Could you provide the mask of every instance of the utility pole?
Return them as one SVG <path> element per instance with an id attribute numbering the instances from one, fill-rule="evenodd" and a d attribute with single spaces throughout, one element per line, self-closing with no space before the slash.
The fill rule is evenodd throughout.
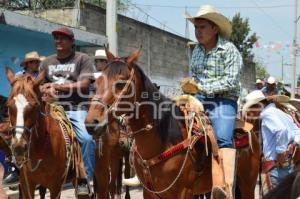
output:
<path id="1" fill-rule="evenodd" d="M 295 0 L 295 7 L 294 15 L 295 13 L 294 28 L 293 45 L 293 51 L 292 49 L 293 55 L 293 64 L 292 77 L 291 94 L 291 98 L 295 98 L 296 78 L 296 60 L 297 44 L 297 23 L 299 19 L 298 16 L 297 10 L 298 4 L 298 0 Z"/>
<path id="2" fill-rule="evenodd" d="M 108 38 L 109 50 L 116 56 L 118 55 L 117 36 L 117 17 L 116 4 L 116 0 L 109 0 L 107 1 L 106 2 L 106 34 Z"/>
<path id="3" fill-rule="evenodd" d="M 284 75 L 284 59 L 282 55 L 282 60 L 281 73 L 281 81 L 283 81 Z"/>

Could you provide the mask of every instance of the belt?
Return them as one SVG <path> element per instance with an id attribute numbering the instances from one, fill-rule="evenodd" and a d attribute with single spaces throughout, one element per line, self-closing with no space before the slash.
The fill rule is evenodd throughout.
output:
<path id="1" fill-rule="evenodd" d="M 280 168 L 284 168 L 289 166 L 290 164 L 290 162 L 288 161 L 284 162 L 284 163 L 279 165 L 277 161 L 273 160 L 264 160 L 262 164 L 262 171 L 263 173 L 267 173 L 271 170 L 276 167 Z"/>

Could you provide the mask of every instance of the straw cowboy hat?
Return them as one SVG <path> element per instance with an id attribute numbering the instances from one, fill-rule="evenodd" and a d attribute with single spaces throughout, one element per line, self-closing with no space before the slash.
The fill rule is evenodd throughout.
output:
<path id="1" fill-rule="evenodd" d="M 21 64 L 21 66 L 25 66 L 26 63 L 30 61 L 34 61 L 35 60 L 40 62 L 41 61 L 40 58 L 39 54 L 35 51 L 31 51 L 33 52 L 30 52 L 26 54 L 24 59 Z"/>
<path id="2" fill-rule="evenodd" d="M 276 101 L 281 103 L 285 103 L 289 101 L 289 97 L 284 95 L 276 95 L 268 97 L 265 96 L 262 91 L 258 90 L 256 90 L 251 92 L 244 98 L 246 99 L 246 103 L 244 105 L 242 110 L 242 114 L 245 115 L 247 111 L 248 111 L 250 107 L 266 99 L 269 100 Z"/>
<path id="3" fill-rule="evenodd" d="M 259 79 L 257 79 L 256 82 L 256 84 L 263 84 L 263 81 Z"/>
<path id="4" fill-rule="evenodd" d="M 193 23 L 195 23 L 195 20 L 200 18 L 202 19 L 206 19 L 213 22 L 219 27 L 220 31 L 220 33 L 223 37 L 228 38 L 230 37 L 232 31 L 232 27 L 230 21 L 223 15 L 212 6 L 210 5 L 202 5 L 204 6 L 200 7 L 196 15 L 197 16 L 191 16 L 187 13 L 185 14 L 187 19 Z"/>
<path id="5" fill-rule="evenodd" d="M 95 56 L 93 57 L 95 60 L 98 59 L 107 59 L 106 55 L 105 50 L 101 49 L 95 51 Z"/>

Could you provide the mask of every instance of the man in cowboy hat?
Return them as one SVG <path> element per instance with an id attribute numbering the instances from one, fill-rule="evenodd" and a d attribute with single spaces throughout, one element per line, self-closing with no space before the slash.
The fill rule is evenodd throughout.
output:
<path id="1" fill-rule="evenodd" d="M 41 87 L 41 91 L 45 94 L 44 100 L 47 100 L 47 96 L 49 96 L 57 99 L 60 104 L 64 107 L 66 114 L 69 118 L 75 131 L 76 137 L 80 143 L 85 169 L 89 179 L 93 179 L 95 155 L 95 142 L 92 137 L 87 131 L 84 122 L 87 112 L 86 102 L 89 96 L 89 87 L 93 78 L 93 74 L 95 71 L 94 65 L 92 60 L 88 55 L 74 50 L 75 41 L 73 31 L 68 28 L 63 27 L 55 30 L 52 33 L 57 53 L 48 57 L 40 64 L 42 69 L 46 68 L 47 70 L 46 83 Z M 89 194 L 88 184 L 86 179 L 79 179 L 79 183 L 77 191 L 77 195 L 85 195 Z"/>
<path id="2" fill-rule="evenodd" d="M 102 71 L 105 67 L 107 63 L 107 59 L 106 54 L 104 49 L 99 49 L 95 51 L 94 62 L 95 62 L 95 66 L 97 71 Z"/>
<path id="3" fill-rule="evenodd" d="M 264 83 L 261 79 L 257 79 L 255 85 L 256 90 L 261 90 L 263 88 L 264 84 Z"/>
<path id="4" fill-rule="evenodd" d="M 233 43 L 226 40 L 231 36 L 232 28 L 229 20 L 212 6 L 208 5 L 203 5 L 199 10 L 195 16 L 188 15 L 187 19 L 193 23 L 195 28 L 195 33 L 198 43 L 195 47 L 192 54 L 191 65 L 190 64 L 193 79 L 197 85 L 199 90 L 196 97 L 203 102 L 205 108 L 209 113 L 210 118 L 212 122 L 213 128 L 220 150 L 220 155 L 223 159 L 222 164 L 225 180 L 225 188 L 213 186 L 212 194 L 222 195 L 222 197 L 232 198 L 234 186 L 236 151 L 233 147 L 233 132 L 235 125 L 235 120 L 237 112 L 237 100 L 239 96 L 240 90 L 239 82 L 240 72 L 243 63 L 241 55 Z M 214 175 L 218 175 L 213 173 L 213 181 Z"/>
<path id="5" fill-rule="evenodd" d="M 266 97 L 261 90 L 257 90 L 250 93 L 246 96 L 246 102 L 243 108 L 243 114 L 247 121 L 260 119 L 261 127 L 262 140 L 263 150 L 263 173 L 265 178 L 264 189 L 269 191 L 277 185 L 278 185 L 281 180 L 290 173 L 292 172 L 292 168 L 290 160 L 291 155 L 291 151 L 289 149 L 289 143 L 294 141 L 298 141 L 299 133 L 300 130 L 294 122 L 291 116 L 281 110 L 277 107 L 276 103 L 283 103 L 288 101 L 289 97 L 283 95 L 279 96 Z"/>
<path id="6" fill-rule="evenodd" d="M 279 90 L 277 88 L 277 83 L 275 77 L 270 76 L 267 80 L 266 86 L 263 89 L 262 87 L 262 92 L 267 96 L 275 95 L 279 95 Z"/>
<path id="7" fill-rule="evenodd" d="M 21 67 L 23 67 L 23 70 L 20 71 L 15 74 L 16 76 L 24 74 L 29 74 L 33 76 L 33 77 L 37 77 L 37 76 L 39 72 L 39 67 L 41 60 L 40 56 L 39 55 L 36 51 L 31 51 L 33 52 L 28 52 L 25 56 L 25 57 L 21 64 Z"/>

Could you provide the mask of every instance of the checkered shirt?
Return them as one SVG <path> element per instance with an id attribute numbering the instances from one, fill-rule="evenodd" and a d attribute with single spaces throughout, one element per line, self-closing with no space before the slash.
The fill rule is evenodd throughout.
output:
<path id="1" fill-rule="evenodd" d="M 234 44 L 226 40 L 219 36 L 218 41 L 216 47 L 212 49 L 208 52 L 205 52 L 205 48 L 201 44 L 197 44 L 193 51 L 192 55 L 191 64 L 191 68 L 192 76 L 198 84 L 201 91 L 204 95 L 211 96 L 215 94 L 219 94 L 223 96 L 228 98 L 237 99 L 240 93 L 240 73 L 243 63 L 241 55 L 237 49 Z"/>

